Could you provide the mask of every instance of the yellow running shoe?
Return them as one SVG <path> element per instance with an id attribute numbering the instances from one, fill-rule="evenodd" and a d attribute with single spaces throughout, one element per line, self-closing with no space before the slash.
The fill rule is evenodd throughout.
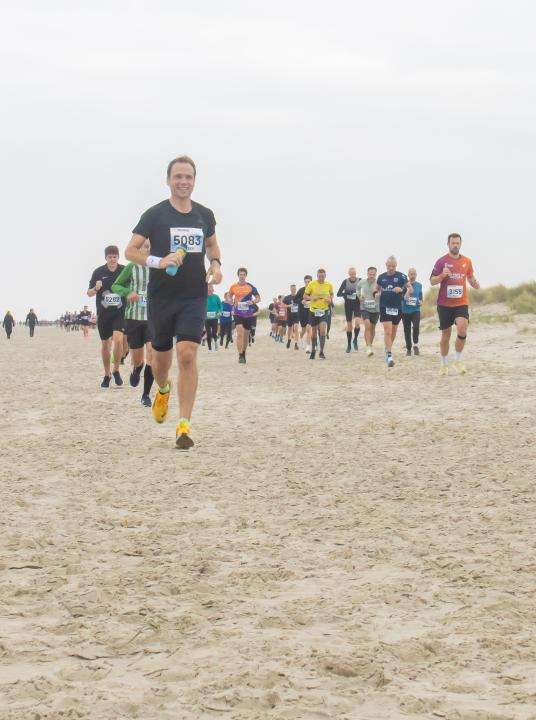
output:
<path id="1" fill-rule="evenodd" d="M 154 402 L 152 408 L 153 417 L 157 423 L 163 423 L 166 419 L 168 412 L 168 406 L 171 389 L 171 384 L 168 380 L 169 391 L 162 394 L 158 388 L 157 390 Z"/>
<path id="2" fill-rule="evenodd" d="M 176 429 L 176 447 L 182 450 L 186 450 L 192 447 L 194 443 L 190 436 L 190 424 L 188 420 L 184 418 L 181 418 Z"/>
<path id="3" fill-rule="evenodd" d="M 459 374 L 464 374 L 466 373 L 466 369 L 465 367 L 460 360 L 457 360 L 453 363 L 456 370 Z"/>
<path id="4" fill-rule="evenodd" d="M 374 354 L 373 350 L 371 346 L 368 346 L 366 350 L 368 358 L 369 357 L 370 357 L 374 355 Z"/>
<path id="5" fill-rule="evenodd" d="M 439 375 L 442 376 L 448 376 L 449 372 L 448 366 L 446 365 L 442 365 L 440 366 Z"/>

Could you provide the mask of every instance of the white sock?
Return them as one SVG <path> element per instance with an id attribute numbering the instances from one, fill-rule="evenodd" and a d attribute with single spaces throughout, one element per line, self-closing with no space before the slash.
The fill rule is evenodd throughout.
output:
<path id="1" fill-rule="evenodd" d="M 455 360 L 457 361 L 461 360 L 462 351 L 458 352 L 456 350 L 455 355 Z"/>
<path id="2" fill-rule="evenodd" d="M 448 356 L 441 356 L 441 364 L 444 365 L 448 365 Z"/>

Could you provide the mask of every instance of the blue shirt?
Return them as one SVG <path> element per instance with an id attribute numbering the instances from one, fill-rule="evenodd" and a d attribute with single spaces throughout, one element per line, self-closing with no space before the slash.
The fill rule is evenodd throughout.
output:
<path id="1" fill-rule="evenodd" d="M 385 308 L 389 307 L 401 309 L 402 304 L 402 300 L 405 290 L 405 286 L 408 282 L 408 277 L 400 272 L 396 271 L 391 275 L 384 273 L 380 274 L 377 279 L 377 285 L 381 288 L 380 303 L 380 308 Z M 399 287 L 404 291 L 400 293 L 395 293 L 393 289 Z"/>
<path id="2" fill-rule="evenodd" d="M 221 304 L 221 309 L 220 324 L 224 324 L 231 323 L 233 319 L 232 315 L 233 305 L 229 303 L 223 301 Z"/>
<path id="3" fill-rule="evenodd" d="M 414 313 L 420 311 L 419 301 L 423 301 L 422 284 L 416 280 L 413 284 L 412 282 L 413 292 L 409 296 L 408 301 L 404 300 L 402 302 L 402 312 L 406 314 Z"/>

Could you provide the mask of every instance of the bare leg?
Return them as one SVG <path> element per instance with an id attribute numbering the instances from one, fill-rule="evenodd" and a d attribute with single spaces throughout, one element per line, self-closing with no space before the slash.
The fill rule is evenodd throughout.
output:
<path id="1" fill-rule="evenodd" d="M 101 354 L 104 370 L 106 376 L 110 376 L 111 374 L 110 356 L 111 346 L 111 338 L 101 341 Z"/>
<path id="2" fill-rule="evenodd" d="M 113 335 L 113 341 L 114 363 L 114 372 L 119 371 L 122 355 L 124 344 L 124 334 L 120 331 L 114 330 Z"/>
<path id="3" fill-rule="evenodd" d="M 152 365 L 153 375 L 158 387 L 161 388 L 165 387 L 168 382 L 170 368 L 171 368 L 173 352 L 172 349 L 161 352 L 153 349 L 152 354 Z"/>
<path id="4" fill-rule="evenodd" d="M 178 385 L 179 407 L 180 417 L 190 420 L 195 400 L 198 383 L 197 353 L 199 347 L 196 343 L 185 341 L 177 342 L 176 349 L 179 369 L 178 378 Z"/>
<path id="5" fill-rule="evenodd" d="M 448 328 L 441 331 L 440 348 L 440 353 L 442 357 L 448 356 L 449 350 L 450 341 L 451 333 L 452 328 Z"/>

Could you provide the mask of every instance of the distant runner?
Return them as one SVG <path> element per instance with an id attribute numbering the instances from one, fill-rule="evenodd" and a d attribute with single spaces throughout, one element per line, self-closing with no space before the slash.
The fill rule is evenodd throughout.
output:
<path id="1" fill-rule="evenodd" d="M 221 299 L 214 291 L 214 286 L 210 283 L 208 286 L 207 306 L 206 315 L 205 326 L 207 341 L 209 352 L 212 352 L 212 344 L 214 344 L 214 351 L 217 351 L 218 347 L 218 329 L 219 319 L 221 315 L 222 307 Z"/>
<path id="2" fill-rule="evenodd" d="M 408 289 L 404 295 L 402 303 L 402 317 L 406 346 L 406 355 L 411 356 L 413 348 L 414 355 L 419 355 L 420 351 L 418 346 L 419 340 L 420 318 L 421 315 L 420 310 L 423 300 L 422 284 L 416 280 L 417 276 L 417 272 L 415 268 L 409 268 L 408 273 L 409 281 L 413 289 L 411 293 Z"/>
<path id="3" fill-rule="evenodd" d="M 238 281 L 233 284 L 229 290 L 229 295 L 233 301 L 234 311 L 234 316 L 237 332 L 237 347 L 239 359 L 239 363 L 246 364 L 246 351 L 248 347 L 249 333 L 252 327 L 252 318 L 255 312 L 252 306 L 260 302 L 260 296 L 255 286 L 247 282 L 248 270 L 244 267 L 240 267 L 237 272 L 238 277 Z"/>
<path id="4" fill-rule="evenodd" d="M 361 279 L 357 277 L 357 273 L 356 268 L 352 267 L 348 269 L 348 277 L 342 282 L 336 296 L 344 298 L 344 307 L 346 322 L 346 327 L 347 345 L 346 352 L 350 353 L 352 349 L 352 324 L 353 326 L 353 347 L 354 351 L 358 352 L 358 338 L 360 331 L 360 312 L 361 312 L 358 286 Z"/>
<path id="5" fill-rule="evenodd" d="M 317 272 L 317 279 L 310 282 L 307 286 L 304 293 L 304 301 L 310 302 L 310 320 L 312 331 L 312 348 L 309 359 L 314 361 L 315 357 L 317 344 L 317 335 L 320 348 L 319 358 L 325 359 L 324 349 L 327 330 L 327 318 L 333 298 L 333 287 L 331 283 L 326 280 L 326 271 L 320 268 Z"/>
<path id="6" fill-rule="evenodd" d="M 360 297 L 361 316 L 365 326 L 365 343 L 367 356 L 370 357 L 374 354 L 373 349 L 373 343 L 375 336 L 376 327 L 379 317 L 379 294 L 377 284 L 377 268 L 371 265 L 367 270 L 367 278 L 360 280 L 358 284 L 358 290 Z"/>
<path id="7" fill-rule="evenodd" d="M 412 293 L 412 288 L 406 275 L 396 270 L 397 264 L 396 258 L 391 255 L 386 262 L 386 272 L 379 275 L 377 281 L 377 288 L 380 292 L 380 321 L 384 326 L 385 360 L 389 368 L 394 367 L 394 361 L 392 357 L 392 346 L 395 339 L 398 326 L 402 318 L 402 300 L 404 292 L 408 287 Z"/>

